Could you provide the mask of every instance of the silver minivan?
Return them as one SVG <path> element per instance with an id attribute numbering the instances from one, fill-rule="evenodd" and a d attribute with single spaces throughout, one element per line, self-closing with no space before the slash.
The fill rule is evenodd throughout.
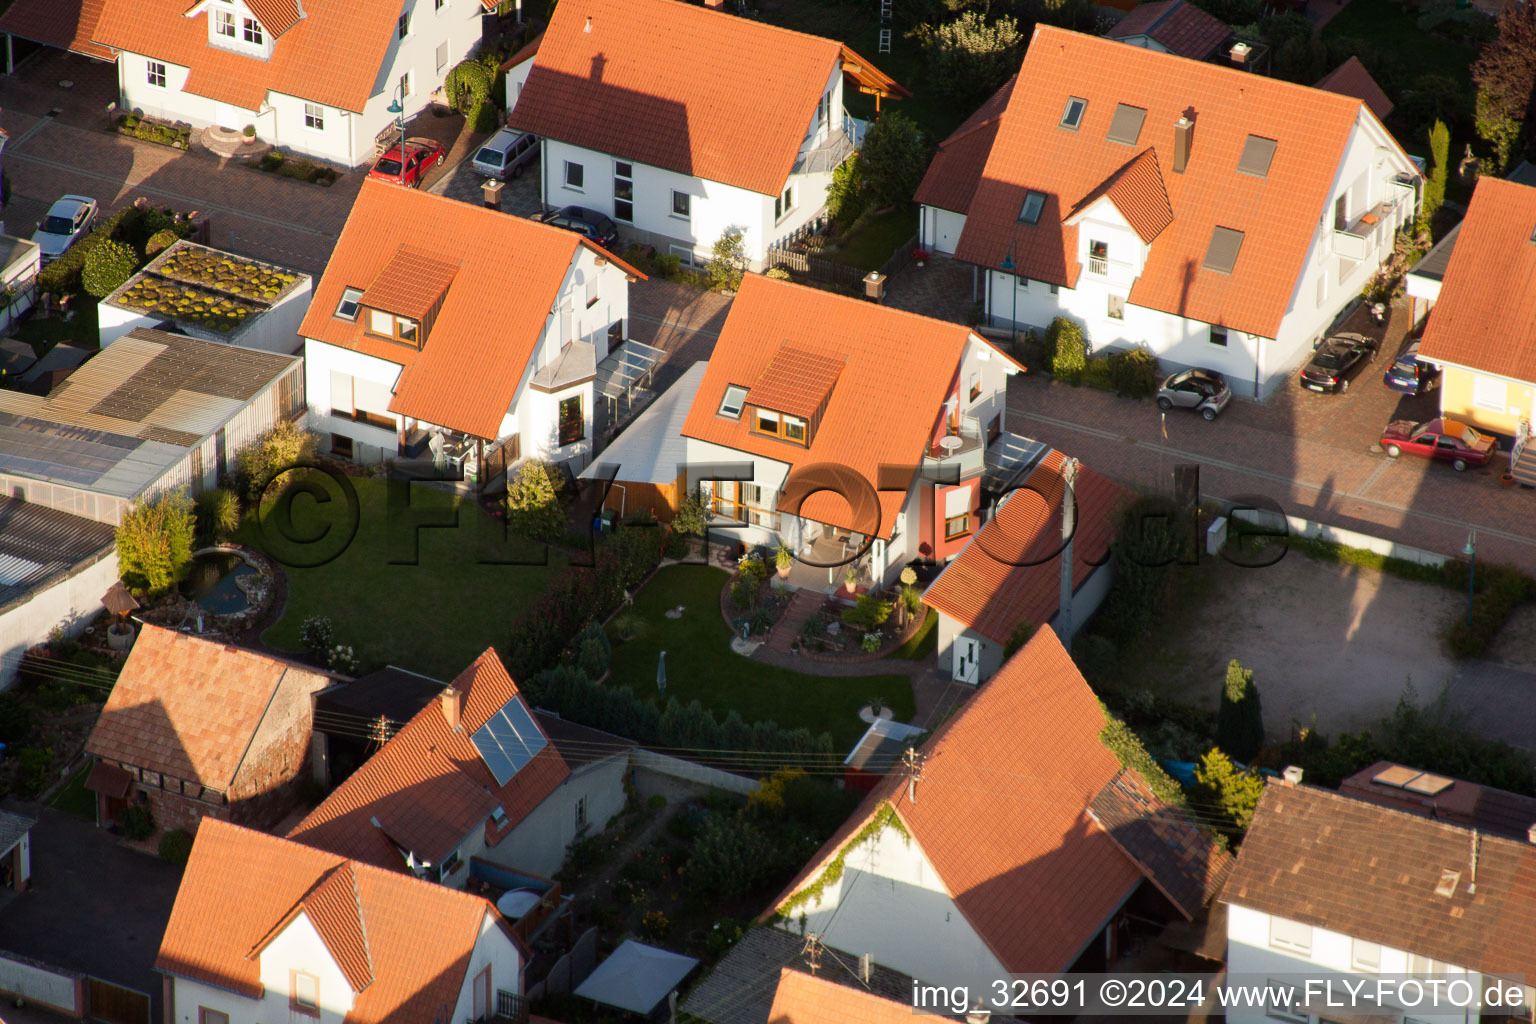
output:
<path id="1" fill-rule="evenodd" d="M 476 153 L 471 162 L 471 166 L 480 173 L 496 179 L 515 178 L 520 176 L 523 168 L 537 157 L 540 139 L 532 134 L 505 127 L 497 131 Z"/>

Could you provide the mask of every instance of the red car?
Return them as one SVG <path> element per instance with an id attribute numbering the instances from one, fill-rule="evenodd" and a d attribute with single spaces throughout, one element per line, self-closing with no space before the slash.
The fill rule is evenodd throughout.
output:
<path id="1" fill-rule="evenodd" d="M 1389 456 L 1395 458 L 1405 453 L 1447 462 L 1458 472 L 1472 466 L 1482 466 L 1491 461 L 1497 449 L 1496 439 L 1482 434 L 1470 426 L 1451 419 L 1438 418 L 1418 424 L 1405 420 L 1391 421 L 1383 433 L 1380 442 Z"/>
<path id="2" fill-rule="evenodd" d="M 410 138 L 405 143 L 406 157 L 402 166 L 401 147 L 396 144 L 380 156 L 369 173 L 369 177 L 419 188 L 430 167 L 441 165 L 446 157 L 442 143 L 426 138 Z"/>

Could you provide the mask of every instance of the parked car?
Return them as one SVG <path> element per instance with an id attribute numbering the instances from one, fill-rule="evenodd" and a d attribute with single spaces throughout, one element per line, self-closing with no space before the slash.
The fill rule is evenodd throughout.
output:
<path id="1" fill-rule="evenodd" d="M 1328 338 L 1315 350 L 1311 359 L 1301 370 L 1299 381 L 1302 387 L 1321 392 L 1343 392 L 1348 390 L 1350 380 L 1375 358 L 1378 342 L 1359 334 L 1343 333 Z"/>
<path id="2" fill-rule="evenodd" d="M 470 165 L 481 174 L 500 180 L 509 177 L 515 178 L 520 176 L 524 167 L 539 155 L 539 138 L 532 134 L 505 127 L 498 130 L 476 153 Z"/>
<path id="3" fill-rule="evenodd" d="M 1383 382 L 1389 389 L 1410 395 L 1418 395 L 1428 392 L 1439 384 L 1440 369 L 1418 357 L 1420 342 L 1416 340 L 1393 362 L 1384 375 Z"/>
<path id="4" fill-rule="evenodd" d="M 419 188 L 425 176 L 432 167 L 441 165 L 445 158 L 445 150 L 441 143 L 429 138 L 410 138 L 405 141 L 405 157 L 402 164 L 401 148 L 398 144 L 390 148 L 378 158 L 369 173 L 369 177 Z"/>
<path id="5" fill-rule="evenodd" d="M 1173 374 L 1164 380 L 1157 395 L 1157 404 L 1162 409 L 1186 408 L 1199 413 L 1206 421 L 1212 421 L 1230 402 L 1232 395 L 1230 388 L 1219 373 L 1204 369 L 1189 369 Z"/>
<path id="6" fill-rule="evenodd" d="M 1447 462 L 1457 471 L 1463 471 L 1470 466 L 1482 466 L 1491 461 L 1497 449 L 1496 439 L 1479 432 L 1469 425 L 1447 418 L 1437 418 L 1421 423 L 1404 420 L 1393 420 L 1383 432 L 1380 443 L 1390 457 L 1395 458 L 1405 453 Z"/>
<path id="7" fill-rule="evenodd" d="M 77 195 L 64 195 L 52 205 L 43 221 L 38 223 L 32 239 L 39 244 L 42 262 L 47 263 L 59 257 L 82 236 L 90 230 L 97 216 L 98 205 L 95 199 Z"/>
<path id="8" fill-rule="evenodd" d="M 606 248 L 612 246 L 618 237 L 618 229 L 616 223 L 606 215 L 578 206 L 568 206 L 544 215 L 540 218 L 546 223 L 582 233 L 592 241 Z"/>

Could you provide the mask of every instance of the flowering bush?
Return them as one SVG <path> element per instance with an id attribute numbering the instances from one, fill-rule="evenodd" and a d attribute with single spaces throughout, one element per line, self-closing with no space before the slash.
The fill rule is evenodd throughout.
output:
<path id="1" fill-rule="evenodd" d="M 878 630 L 865 633 L 860 642 L 860 646 L 863 651 L 869 653 L 877 652 L 880 648 L 883 641 L 883 632 Z"/>
<path id="2" fill-rule="evenodd" d="M 926 261 L 931 256 L 924 248 L 918 247 L 912 251 L 911 256 L 913 260 L 920 262 Z"/>
<path id="3" fill-rule="evenodd" d="M 328 659 L 328 664 L 331 671 L 343 674 L 355 674 L 358 668 L 358 663 L 353 648 L 349 645 L 337 644 L 330 648 Z"/>

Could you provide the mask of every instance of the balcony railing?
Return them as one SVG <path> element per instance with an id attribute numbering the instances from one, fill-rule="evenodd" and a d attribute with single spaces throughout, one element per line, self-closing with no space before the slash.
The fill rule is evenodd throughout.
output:
<path id="1" fill-rule="evenodd" d="M 831 172 L 856 150 L 855 127 L 850 123 L 853 119 L 845 117 L 841 127 L 830 127 L 826 136 L 814 146 L 801 152 L 792 169 L 792 173 L 806 173 Z"/>
<path id="2" fill-rule="evenodd" d="M 1388 222 L 1395 204 L 1382 202 L 1365 211 L 1352 223 L 1345 225 L 1336 224 L 1333 236 L 1333 249 L 1336 254 L 1352 260 L 1364 260 L 1375 250 L 1383 228 Z"/>
<path id="3" fill-rule="evenodd" d="M 1122 279 L 1130 279 L 1134 273 L 1133 265 L 1129 262 L 1110 259 L 1106 257 L 1098 257 L 1089 255 L 1087 267 L 1089 273 L 1095 276 Z"/>
<path id="4" fill-rule="evenodd" d="M 958 433 L 947 435 L 924 456 L 922 469 L 923 479 L 931 483 L 952 484 L 978 476 L 984 468 L 985 445 L 980 421 L 974 417 L 961 416 Z"/>

